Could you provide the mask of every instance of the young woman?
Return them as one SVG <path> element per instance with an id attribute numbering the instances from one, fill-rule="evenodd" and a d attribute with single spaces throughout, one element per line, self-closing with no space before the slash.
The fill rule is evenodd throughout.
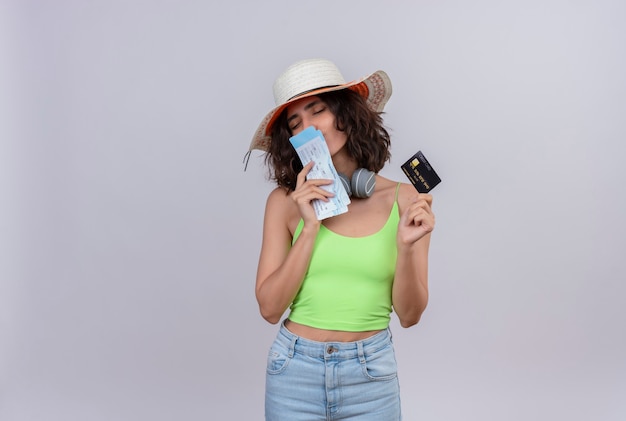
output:
<path id="1" fill-rule="evenodd" d="M 274 83 L 276 107 L 268 113 L 256 132 L 250 148 L 267 151 L 266 161 L 277 186 L 267 198 L 260 256 L 256 281 L 256 295 L 261 314 L 268 322 L 275 324 L 283 320 L 268 356 L 265 401 L 265 420 L 400 420 L 401 416 L 399 389 L 395 357 L 389 325 L 390 313 L 394 311 L 403 327 L 416 325 L 428 302 L 428 254 L 431 232 L 435 225 L 431 195 L 418 193 L 412 185 L 393 181 L 377 174 L 390 159 L 390 137 L 383 125 L 382 111 L 391 94 L 391 83 L 385 72 L 380 71 L 347 84 L 335 65 L 328 60 L 313 59 L 295 62 Z M 336 170 L 350 178 L 362 169 L 371 172 L 375 183 L 372 193 L 351 197 L 348 212 L 319 221 L 312 204 L 315 200 L 328 201 L 333 195 L 323 187 L 333 182 L 329 179 L 307 179 L 313 163 L 301 162 L 288 139 L 310 126 L 322 131 Z"/>

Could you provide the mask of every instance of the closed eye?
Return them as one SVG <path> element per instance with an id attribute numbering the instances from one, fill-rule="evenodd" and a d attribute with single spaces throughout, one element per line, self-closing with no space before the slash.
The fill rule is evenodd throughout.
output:
<path id="1" fill-rule="evenodd" d="M 301 126 L 303 120 L 303 116 L 315 116 L 325 112 L 327 108 L 326 104 L 318 99 L 316 99 L 305 105 L 303 110 L 295 112 L 295 113 L 287 118 L 287 123 L 289 130 L 293 132 Z"/>
<path id="2" fill-rule="evenodd" d="M 325 106 L 322 106 L 314 108 L 312 112 L 314 115 L 319 114 L 325 111 L 326 109 L 326 107 Z"/>

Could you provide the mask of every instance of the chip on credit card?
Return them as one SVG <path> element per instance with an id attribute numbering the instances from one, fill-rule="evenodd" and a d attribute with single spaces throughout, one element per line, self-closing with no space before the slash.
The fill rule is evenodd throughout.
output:
<path id="1" fill-rule="evenodd" d="M 428 193 L 437 185 L 442 181 L 430 164 L 422 152 L 419 151 L 404 163 L 401 167 L 404 172 L 419 193 Z"/>

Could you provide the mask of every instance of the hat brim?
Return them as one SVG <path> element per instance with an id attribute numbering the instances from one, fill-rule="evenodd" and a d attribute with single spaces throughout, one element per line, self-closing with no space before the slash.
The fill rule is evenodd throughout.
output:
<path id="1" fill-rule="evenodd" d="M 282 111 L 292 103 L 303 98 L 318 95 L 323 93 L 345 89 L 350 89 L 360 94 L 374 111 L 382 112 L 392 93 L 392 87 L 390 79 L 384 71 L 380 70 L 367 76 L 357 80 L 340 85 L 318 88 L 296 96 L 290 99 L 284 103 L 272 109 L 263 119 L 261 123 L 256 130 L 249 148 L 250 151 L 255 149 L 267 151 L 271 140 L 270 133 L 272 126 Z"/>

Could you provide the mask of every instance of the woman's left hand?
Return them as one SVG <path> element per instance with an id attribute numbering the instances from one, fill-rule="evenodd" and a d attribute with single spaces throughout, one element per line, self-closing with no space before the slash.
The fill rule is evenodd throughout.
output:
<path id="1" fill-rule="evenodd" d="M 419 193 L 417 197 L 410 203 L 408 207 L 401 215 L 397 235 L 397 240 L 400 245 L 410 246 L 426 235 L 433 231 L 435 224 L 435 217 L 431 208 L 433 198 L 431 194 Z"/>

